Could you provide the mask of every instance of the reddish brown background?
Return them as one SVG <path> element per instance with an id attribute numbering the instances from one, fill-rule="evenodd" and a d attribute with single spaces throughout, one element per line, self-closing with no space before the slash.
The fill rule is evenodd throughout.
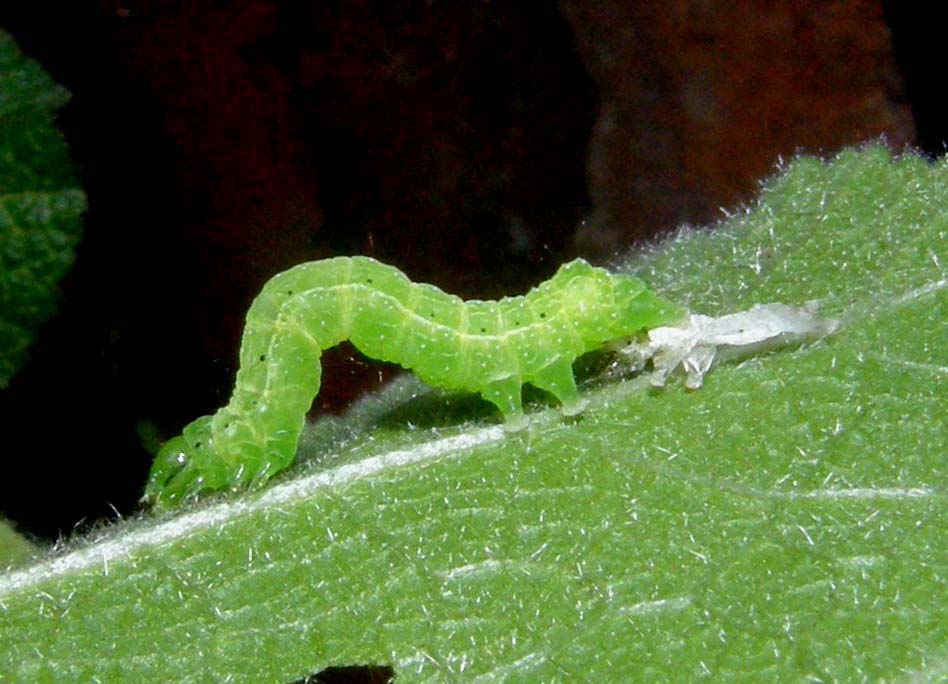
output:
<path id="1" fill-rule="evenodd" d="M 301 261 L 339 254 L 370 254 L 466 297 L 521 292 L 571 256 L 607 257 L 686 222 L 706 224 L 749 199 L 777 161 L 801 150 L 825 153 L 884 134 L 896 149 L 913 142 L 940 152 L 945 121 L 925 77 L 924 19 L 868 0 L 790 3 L 741 0 L 732 3 L 619 1 L 549 3 L 235 0 L 2 3 L 0 24 L 75 97 L 60 117 L 90 199 L 86 237 L 66 284 L 62 312 L 44 331 L 30 363 L 0 400 L 13 439 L 30 439 L 25 477 L 0 479 L 0 510 L 42 534 L 53 535 L 83 517 L 133 510 L 148 464 L 136 427 L 149 423 L 169 437 L 187 420 L 227 402 L 243 314 L 254 293 L 272 273 Z M 379 371 L 343 351 L 327 357 L 319 408 L 337 409 L 379 379 Z"/>

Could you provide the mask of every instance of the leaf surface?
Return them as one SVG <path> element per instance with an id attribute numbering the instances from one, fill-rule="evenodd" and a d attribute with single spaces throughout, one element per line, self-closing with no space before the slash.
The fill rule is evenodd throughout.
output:
<path id="1" fill-rule="evenodd" d="M 308 436 L 309 470 L 259 493 L 161 519 L 127 524 L 54 559 L 0 577 L 0 673 L 5 681 L 289 682 L 331 665 L 393 664 L 400 682 L 938 681 L 948 672 L 948 569 L 945 473 L 948 378 L 948 167 L 870 147 L 824 162 L 802 158 L 765 186 L 759 203 L 710 232 L 684 232 L 628 265 L 665 296 L 711 315 L 775 301 L 796 305 L 819 298 L 823 311 L 844 321 L 840 333 L 814 344 L 779 351 L 713 370 L 698 392 L 674 383 L 657 392 L 642 377 L 587 389 L 589 409 L 575 420 L 541 409 L 524 432 L 509 433 L 488 421 L 459 429 L 451 411 L 482 406 L 473 400 L 428 396 L 399 405 L 379 419 L 377 405 L 355 419 L 375 427 L 348 441 L 333 438 L 333 456 L 320 457 L 320 432 Z"/>

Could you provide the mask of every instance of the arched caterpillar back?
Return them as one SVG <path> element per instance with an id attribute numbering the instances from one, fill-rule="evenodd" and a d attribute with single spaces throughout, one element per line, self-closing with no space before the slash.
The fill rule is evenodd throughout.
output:
<path id="1" fill-rule="evenodd" d="M 568 415 L 582 409 L 572 372 L 572 361 L 608 341 L 627 337 L 641 330 L 675 322 L 684 316 L 683 309 L 656 296 L 637 277 L 607 272 L 578 259 L 563 265 L 554 276 L 522 296 L 506 297 L 498 301 L 464 301 L 429 284 L 414 284 L 398 269 L 367 257 L 341 257 L 301 264 L 271 278 L 250 307 L 241 346 L 239 370 L 230 403 L 213 415 L 196 419 L 159 451 L 150 474 L 144 497 L 156 504 L 172 504 L 200 492 L 240 488 L 262 483 L 292 463 L 307 412 L 320 388 L 322 351 L 348 339 L 368 357 L 393 362 L 415 372 L 426 384 L 478 393 L 498 407 L 509 425 L 522 424 L 521 386 L 526 382 L 554 394 Z"/>

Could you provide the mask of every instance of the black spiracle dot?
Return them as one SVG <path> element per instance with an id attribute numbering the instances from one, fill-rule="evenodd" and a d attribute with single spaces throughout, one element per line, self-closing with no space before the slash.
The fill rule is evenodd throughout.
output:
<path id="1" fill-rule="evenodd" d="M 287 290 L 286 289 L 285 294 L 288 296 L 292 296 L 294 293 L 295 292 L 291 289 Z"/>
<path id="2" fill-rule="evenodd" d="M 259 356 L 259 360 L 260 362 L 264 362 L 266 359 L 266 354 L 260 354 Z"/>
<path id="3" fill-rule="evenodd" d="M 540 311 L 539 316 L 541 319 L 545 319 L 547 315 L 546 312 L 541 312 Z"/>
<path id="4" fill-rule="evenodd" d="M 366 284 L 371 285 L 373 284 L 373 279 L 370 277 L 369 277 L 365 279 Z"/>

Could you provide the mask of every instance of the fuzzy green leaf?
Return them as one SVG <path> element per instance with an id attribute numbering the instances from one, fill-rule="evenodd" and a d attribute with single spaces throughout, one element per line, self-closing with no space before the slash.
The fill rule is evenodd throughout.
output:
<path id="1" fill-rule="evenodd" d="M 0 682 L 289 682 L 333 664 L 392 663 L 400 682 L 937 681 L 948 671 L 948 569 L 945 470 L 948 381 L 948 168 L 872 147 L 825 163 L 801 158 L 767 186 L 758 205 L 709 232 L 684 232 L 631 265 L 659 291 L 705 314 L 747 309 L 752 303 L 821 301 L 824 313 L 843 319 L 841 332 L 821 342 L 719 367 L 696 392 L 675 384 L 656 392 L 641 378 L 588 390 L 589 408 L 579 419 L 563 419 L 553 410 L 535 413 L 529 429 L 512 434 L 495 425 L 457 430 L 443 413 L 483 405 L 473 400 L 432 396 L 411 400 L 379 419 L 377 403 L 355 419 L 374 428 L 345 444 L 345 424 L 310 433 L 305 449 L 315 461 L 320 441 L 332 441 L 334 456 L 267 491 L 154 521 L 128 523 L 68 554 L 0 578 L 0 674 Z"/>
<path id="2" fill-rule="evenodd" d="M 58 283 L 72 265 L 75 246 L 81 234 L 81 216 L 85 208 L 85 195 L 76 186 L 73 168 L 64 139 L 54 127 L 54 112 L 68 101 L 69 94 L 49 78 L 36 63 L 24 57 L 8 34 L 0 30 L 0 388 L 5 387 L 26 358 L 29 347 L 39 327 L 55 311 L 59 296 Z"/>

